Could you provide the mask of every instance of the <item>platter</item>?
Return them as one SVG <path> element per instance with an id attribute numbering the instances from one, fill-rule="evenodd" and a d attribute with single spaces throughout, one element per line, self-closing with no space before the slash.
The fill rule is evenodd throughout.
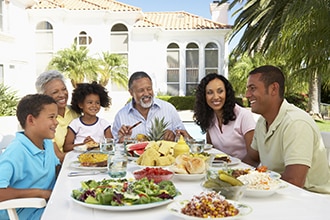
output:
<path id="1" fill-rule="evenodd" d="M 186 215 L 182 213 L 181 214 L 181 210 L 184 206 L 187 201 L 188 200 L 183 200 L 181 201 L 177 201 L 172 203 L 167 206 L 167 210 L 174 215 L 184 219 L 187 220 L 202 220 L 207 218 L 205 218 L 195 217 Z M 228 220 L 239 219 L 251 213 L 252 212 L 252 208 L 249 206 L 245 204 L 240 203 L 235 201 L 230 200 L 226 200 L 235 206 L 239 211 L 239 214 L 235 216 L 226 217 L 218 218 L 212 218 L 212 220 L 221 220 L 225 219 Z"/>
<path id="2" fill-rule="evenodd" d="M 205 173 L 199 174 L 176 174 L 175 172 L 174 177 L 174 178 L 186 181 L 190 181 L 203 179 L 205 177 Z"/>
<path id="3" fill-rule="evenodd" d="M 148 209 L 165 205 L 172 202 L 174 200 L 170 200 L 172 199 L 152 203 L 135 205 L 119 206 L 101 205 L 91 204 L 86 203 L 77 200 L 72 197 L 70 198 L 76 203 L 80 205 L 85 207 L 103 210 L 114 211 L 128 211 L 139 210 Z"/>
<path id="4" fill-rule="evenodd" d="M 230 157 L 230 161 L 232 162 L 228 163 L 227 162 L 227 166 L 232 166 L 237 165 L 241 163 L 241 160 L 237 158 L 233 157 Z M 217 162 L 213 161 L 212 166 L 224 166 L 224 162 L 222 161 Z"/>
<path id="5" fill-rule="evenodd" d="M 106 165 L 105 167 L 91 167 L 81 166 L 80 162 L 78 161 L 74 161 L 70 163 L 70 167 L 72 168 L 84 170 L 96 170 L 100 171 L 105 170 L 107 169 Z"/>
<path id="6" fill-rule="evenodd" d="M 280 188 L 280 184 L 279 184 L 272 186 L 269 190 L 265 190 L 259 189 L 261 190 L 255 189 L 251 189 L 247 188 L 244 194 L 244 196 L 249 197 L 267 197 L 272 195 L 276 193 L 276 191 Z"/>
<path id="7" fill-rule="evenodd" d="M 81 146 L 77 146 L 73 147 L 74 151 L 79 152 L 83 152 L 87 151 L 87 146 L 85 145 L 79 145 Z"/>

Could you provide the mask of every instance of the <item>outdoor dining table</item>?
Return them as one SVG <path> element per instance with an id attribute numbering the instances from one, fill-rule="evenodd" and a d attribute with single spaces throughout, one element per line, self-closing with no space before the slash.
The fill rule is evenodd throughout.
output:
<path id="1" fill-rule="evenodd" d="M 106 178 L 110 178 L 107 173 L 100 173 L 96 175 L 91 175 L 68 177 L 68 174 L 73 171 L 78 171 L 78 169 L 72 167 L 71 163 L 77 160 L 78 152 L 72 151 L 67 154 L 64 161 L 53 191 L 41 219 L 46 220 L 68 220 L 66 219 L 89 220 L 93 219 L 100 220 L 106 219 L 117 220 L 129 219 L 162 220 L 176 220 L 181 218 L 175 216 L 167 209 L 167 205 L 141 210 L 113 211 L 96 209 L 83 206 L 74 202 L 71 197 L 72 190 L 77 189 L 81 187 L 81 182 L 92 179 L 99 180 Z M 285 186 L 269 197 L 261 197 L 257 198 L 244 196 L 239 202 L 247 205 L 252 208 L 252 213 L 238 219 L 246 220 L 270 220 L 275 219 L 286 220 L 321 220 L 330 219 L 330 196 L 310 192 L 285 182 Z M 172 180 L 176 187 L 186 199 L 203 191 L 202 184 L 203 179 L 189 181 L 177 179 L 174 175 Z M 133 177 L 132 172 L 142 168 L 131 161 L 128 166 L 127 178 Z M 249 167 L 245 163 L 240 163 L 232 167 L 235 168 Z M 214 148 L 207 152 L 218 152 Z"/>

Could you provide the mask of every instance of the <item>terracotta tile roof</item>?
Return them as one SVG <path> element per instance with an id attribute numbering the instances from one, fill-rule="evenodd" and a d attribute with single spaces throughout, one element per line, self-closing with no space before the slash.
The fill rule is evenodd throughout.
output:
<path id="1" fill-rule="evenodd" d="M 150 12 L 144 13 L 145 16 L 143 20 L 139 20 L 134 26 L 141 27 L 154 27 L 158 26 L 168 30 L 176 30 L 199 29 L 224 29 L 231 28 L 231 26 L 226 24 L 221 24 L 202 17 L 182 11 L 180 12 Z"/>
<path id="2" fill-rule="evenodd" d="M 138 20 L 134 27 L 162 27 L 167 30 L 178 30 L 201 29 L 229 29 L 233 27 L 226 24 L 221 24 L 202 17 L 182 11 L 180 12 L 152 12 L 144 13 L 144 19 Z M 33 6 L 33 9 L 51 9 L 62 8 L 70 10 L 108 10 L 114 12 L 126 12 L 141 11 L 141 9 L 137 7 L 132 6 L 113 0 L 41 0 Z"/>
<path id="3" fill-rule="evenodd" d="M 113 0 L 40 0 L 38 3 L 33 6 L 33 9 L 47 9 L 64 8 L 70 10 L 109 10 L 114 12 L 129 11 L 141 11 L 141 9 L 137 7 L 132 6 Z"/>

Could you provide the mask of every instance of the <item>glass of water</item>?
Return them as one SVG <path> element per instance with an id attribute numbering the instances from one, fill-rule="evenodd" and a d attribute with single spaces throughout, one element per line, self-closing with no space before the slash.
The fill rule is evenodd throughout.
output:
<path id="1" fill-rule="evenodd" d="M 101 152 L 109 154 L 110 153 L 114 153 L 115 151 L 115 140 L 112 138 L 105 138 L 100 141 L 100 150 Z"/>
<path id="2" fill-rule="evenodd" d="M 204 152 L 205 139 L 190 139 L 189 141 L 188 139 L 188 144 L 190 148 L 190 152 L 193 153 L 200 153 Z"/>

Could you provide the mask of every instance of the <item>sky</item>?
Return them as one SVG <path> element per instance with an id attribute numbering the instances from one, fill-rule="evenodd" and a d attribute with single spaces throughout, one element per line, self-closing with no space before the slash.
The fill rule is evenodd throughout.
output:
<path id="1" fill-rule="evenodd" d="M 211 20 L 210 5 L 213 1 L 211 0 L 117 0 L 117 1 L 141 8 L 142 12 L 155 12 L 160 11 L 158 12 L 175 11 L 183 11 L 203 17 Z M 235 37 L 229 44 L 229 51 L 231 51 L 237 44 L 241 35 L 242 34 L 237 34 L 238 37 Z M 228 23 L 233 26 L 235 18 L 230 15 L 233 12 L 228 12 Z"/>

